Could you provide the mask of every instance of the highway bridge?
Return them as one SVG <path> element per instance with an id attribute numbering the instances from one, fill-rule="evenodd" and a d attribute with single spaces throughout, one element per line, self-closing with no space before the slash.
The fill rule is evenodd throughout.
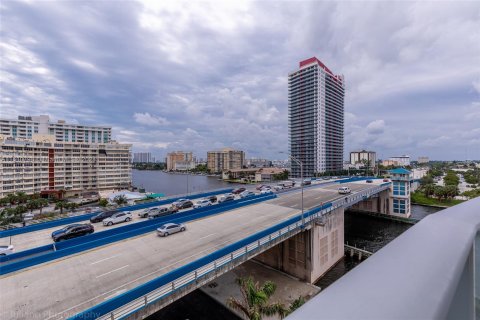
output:
<path id="1" fill-rule="evenodd" d="M 339 246 L 334 257 L 343 256 L 343 208 L 388 192 L 391 184 L 376 180 L 372 183 L 359 181 L 342 184 L 351 188 L 353 192 L 347 195 L 338 195 L 339 184 L 319 185 L 306 189 L 304 193 L 304 215 L 301 214 L 300 190 L 282 193 L 270 200 L 260 199 L 229 210 L 203 216 L 186 223 L 187 231 L 164 238 L 159 237 L 152 231 L 117 239 L 113 242 L 101 245 L 5 274 L 0 279 L 2 307 L 0 311 L 0 319 L 62 319 L 71 318 L 84 319 L 103 318 L 108 319 L 141 318 L 156 311 L 175 300 L 247 260 L 256 257 L 268 265 L 276 247 L 288 240 L 309 233 L 310 242 L 305 266 L 297 266 L 290 271 L 297 276 L 299 272 L 304 272 L 305 280 L 313 282 L 327 266 L 319 248 L 327 232 L 335 232 Z M 17 235 L 15 240 L 22 244 L 23 250 L 48 243 L 51 230 L 45 229 Z M 342 231 L 338 237 L 339 221 Z M 328 265 L 334 263 L 333 259 L 328 260 L 327 254 Z"/>

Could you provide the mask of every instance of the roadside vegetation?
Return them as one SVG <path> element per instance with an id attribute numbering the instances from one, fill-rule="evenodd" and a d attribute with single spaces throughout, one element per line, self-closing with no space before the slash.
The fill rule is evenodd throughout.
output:
<path id="1" fill-rule="evenodd" d="M 462 196 L 471 199 L 480 196 L 480 188 L 475 189 L 478 185 L 480 181 L 480 169 L 476 168 L 470 169 L 467 171 L 458 173 L 454 171 L 449 167 L 442 163 L 433 166 L 429 173 L 420 180 L 420 188 L 411 194 L 411 202 L 416 204 L 449 207 L 460 203 L 466 200 L 454 199 L 458 196 Z M 459 174 L 463 175 L 465 182 L 471 184 L 466 186 L 472 188 L 474 189 L 460 193 L 458 187 L 460 181 Z M 437 179 L 443 175 L 443 182 L 444 186 L 435 185 L 435 179 Z"/>
<path id="2" fill-rule="evenodd" d="M 230 297 L 227 301 L 227 305 L 231 308 L 241 313 L 245 319 L 252 320 L 261 320 L 265 316 L 269 317 L 273 316 L 277 316 L 282 319 L 304 304 L 306 300 L 302 297 L 300 297 L 295 300 L 288 306 L 278 302 L 270 302 L 270 299 L 276 290 L 276 284 L 271 281 L 267 281 L 262 285 L 254 281 L 252 277 L 236 278 L 236 282 L 239 286 L 242 294 L 242 298 L 238 299 L 234 297 Z"/>
<path id="3" fill-rule="evenodd" d="M 67 211 L 73 211 L 79 207 L 79 204 L 62 200 L 58 200 L 41 198 L 40 194 L 36 193 L 31 195 L 28 195 L 23 192 L 17 192 L 6 195 L 6 197 L 0 198 L 0 225 L 5 225 L 13 223 L 20 223 L 24 221 L 25 215 L 29 213 L 33 216 L 33 210 L 40 210 L 35 216 L 35 218 L 41 218 L 53 216 L 57 213 L 54 212 L 43 213 L 43 209 L 54 203 L 55 204 L 54 209 L 60 211 L 60 215 Z"/>
<path id="4" fill-rule="evenodd" d="M 165 170 L 166 168 L 166 164 L 164 163 L 133 163 L 132 165 L 132 169 L 141 170 Z"/>

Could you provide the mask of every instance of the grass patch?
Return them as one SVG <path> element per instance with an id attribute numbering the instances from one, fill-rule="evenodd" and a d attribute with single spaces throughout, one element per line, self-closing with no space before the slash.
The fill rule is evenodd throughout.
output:
<path id="1" fill-rule="evenodd" d="M 450 199 L 444 199 L 440 200 L 436 198 L 426 197 L 423 193 L 419 192 L 414 192 L 412 193 L 411 194 L 411 203 L 414 204 L 426 205 L 435 206 L 450 207 L 461 203 L 465 201 L 462 200 Z"/>

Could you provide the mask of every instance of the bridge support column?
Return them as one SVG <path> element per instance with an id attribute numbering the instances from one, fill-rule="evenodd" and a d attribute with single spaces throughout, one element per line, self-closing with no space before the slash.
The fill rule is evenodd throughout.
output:
<path id="1" fill-rule="evenodd" d="M 386 214 L 390 214 L 390 199 L 389 190 L 384 190 L 374 197 L 364 200 L 353 205 L 351 209 L 354 209 L 372 212 Z"/>
<path id="2" fill-rule="evenodd" d="M 339 208 L 330 212 L 320 220 L 311 223 L 307 225 L 304 231 L 288 239 L 271 249 L 257 256 L 255 259 L 265 264 L 298 278 L 310 283 L 315 282 L 344 256 L 344 212 L 343 208 Z"/>

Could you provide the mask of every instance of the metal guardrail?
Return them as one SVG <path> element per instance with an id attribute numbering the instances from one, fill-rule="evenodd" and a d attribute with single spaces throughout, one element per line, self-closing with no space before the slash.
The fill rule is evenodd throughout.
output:
<path id="1" fill-rule="evenodd" d="M 272 246 L 275 241 L 281 237 L 287 236 L 287 238 L 299 232 L 303 227 L 300 214 L 296 216 L 236 243 L 230 245 L 216 252 L 220 252 L 232 246 L 233 250 L 217 258 L 213 253 L 201 259 L 206 259 L 210 256 L 215 257 L 205 263 L 200 263 L 198 260 L 178 269 L 187 268 L 187 271 L 170 281 L 166 281 L 153 290 L 138 295 L 139 289 L 151 287 L 151 285 L 164 279 L 168 279 L 170 274 L 174 273 L 176 270 L 170 272 L 162 276 L 147 283 L 111 299 L 99 305 L 74 316 L 69 319 L 90 319 L 94 314 L 96 319 L 112 320 L 125 318 L 150 304 L 170 296 L 177 291 L 187 286 L 201 281 L 213 273 L 236 261 L 246 256 L 261 253 L 260 248 L 268 248 Z M 355 194 L 347 195 L 348 201 L 344 198 L 324 204 L 321 207 L 310 210 L 304 213 L 304 218 L 305 224 L 311 223 L 332 211 L 347 204 L 352 204 L 365 199 L 365 198 L 389 188 L 389 183 L 385 183 L 378 187 L 372 188 Z M 250 242 L 246 243 L 239 248 L 235 248 L 239 243 L 249 239 Z M 118 305 L 113 309 L 108 311 L 108 308 L 116 305 L 116 301 Z M 196 266 L 189 270 L 188 266 Z M 131 301 L 124 301 L 130 298 L 131 296 Z M 271 232 L 265 235 L 265 232 Z"/>
<path id="2" fill-rule="evenodd" d="M 317 319 L 319 314 L 326 319 L 479 319 L 480 315 L 480 197 L 427 216 L 373 255 L 366 262 L 361 264 L 338 280 L 289 316 L 289 320 Z"/>

